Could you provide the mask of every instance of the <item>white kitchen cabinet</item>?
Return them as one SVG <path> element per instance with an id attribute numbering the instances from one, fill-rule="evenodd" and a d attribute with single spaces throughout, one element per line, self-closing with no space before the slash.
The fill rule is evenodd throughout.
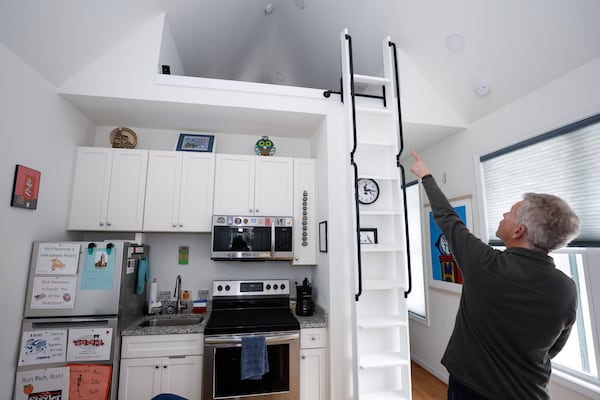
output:
<path id="1" fill-rule="evenodd" d="M 92 147 L 77 147 L 75 173 L 73 181 L 68 229 L 75 230 L 139 231 L 142 229 L 148 150 L 119 149 Z"/>
<path id="2" fill-rule="evenodd" d="M 316 160 L 312 159 L 294 158 L 294 193 L 293 197 L 294 209 L 294 215 L 293 250 L 294 254 L 293 265 L 312 265 L 316 264 L 316 254 L 318 242 L 317 219 L 317 212 L 316 208 L 317 202 L 316 189 L 317 185 Z"/>
<path id="3" fill-rule="evenodd" d="M 220 154 L 216 154 L 215 177 L 214 214 L 219 215 L 293 216 L 293 158 Z"/>
<path id="4" fill-rule="evenodd" d="M 327 332 L 326 328 L 308 328 L 301 330 L 300 369 L 300 400 L 327 400 L 329 387 L 328 378 L 327 337 Z"/>
<path id="5" fill-rule="evenodd" d="M 172 393 L 190 399 L 201 399 L 203 334 L 177 334 L 170 335 L 127 336 L 123 337 L 120 369 L 119 388 L 119 399 L 136 400 L 147 400 L 160 393 Z"/>
<path id="6" fill-rule="evenodd" d="M 210 232 L 213 203 L 214 171 L 215 154 L 211 153 L 201 153 L 166 151 L 149 151 L 143 231 L 184 232 Z"/>

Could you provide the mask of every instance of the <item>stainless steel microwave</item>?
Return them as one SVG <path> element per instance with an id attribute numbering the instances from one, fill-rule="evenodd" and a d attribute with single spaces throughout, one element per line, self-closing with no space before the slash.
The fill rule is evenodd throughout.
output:
<path id="1" fill-rule="evenodd" d="M 211 259 L 216 260 L 293 260 L 293 218 L 278 216 L 236 216 L 214 215 L 212 226 L 212 250 Z"/>

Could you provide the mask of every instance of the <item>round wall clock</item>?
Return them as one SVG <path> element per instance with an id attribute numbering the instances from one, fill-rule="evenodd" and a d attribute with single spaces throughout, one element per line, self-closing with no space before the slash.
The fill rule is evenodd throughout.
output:
<path id="1" fill-rule="evenodd" d="M 372 179 L 368 178 L 362 178 L 357 181 L 358 191 L 358 199 L 361 204 L 372 204 L 378 199 L 379 195 L 379 187 L 376 181 Z"/>

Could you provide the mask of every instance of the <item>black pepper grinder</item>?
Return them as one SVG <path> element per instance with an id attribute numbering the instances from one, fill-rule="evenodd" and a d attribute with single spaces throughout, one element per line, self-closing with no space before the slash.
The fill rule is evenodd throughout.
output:
<path id="1" fill-rule="evenodd" d="M 309 283 L 307 278 L 305 278 L 301 286 L 296 286 L 297 295 L 296 302 L 296 314 L 299 316 L 310 316 L 313 314 L 312 295 L 312 288 Z"/>

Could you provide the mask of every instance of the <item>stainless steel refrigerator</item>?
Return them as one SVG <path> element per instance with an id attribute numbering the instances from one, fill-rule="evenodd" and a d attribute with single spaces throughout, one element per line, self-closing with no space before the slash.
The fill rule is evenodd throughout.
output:
<path id="1" fill-rule="evenodd" d="M 27 288 L 17 370 L 15 380 L 15 399 L 55 398 L 60 399 L 68 398 L 65 391 L 69 391 L 69 399 L 117 399 L 120 353 L 120 331 L 143 314 L 146 301 L 146 279 L 148 272 L 149 247 L 122 241 L 105 241 L 101 242 L 34 242 Z"/>

